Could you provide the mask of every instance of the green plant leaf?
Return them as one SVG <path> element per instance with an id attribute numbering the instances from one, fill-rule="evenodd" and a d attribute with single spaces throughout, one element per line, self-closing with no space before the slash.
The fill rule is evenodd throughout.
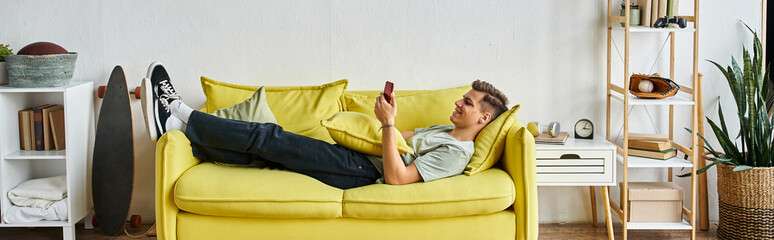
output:
<path id="1" fill-rule="evenodd" d="M 766 68 L 764 76 L 764 88 L 762 92 L 762 96 L 766 97 L 768 99 L 767 104 L 767 109 L 769 109 L 769 115 L 771 115 L 771 111 L 772 107 L 774 104 L 774 91 L 771 90 L 774 86 L 774 81 L 770 77 L 770 65 L 767 65 Z"/>
<path id="2" fill-rule="evenodd" d="M 709 120 L 710 125 L 718 140 L 726 155 L 733 159 L 739 159 L 742 157 L 739 153 L 738 149 L 730 139 L 728 135 L 725 135 L 717 125 L 711 120 Z"/>
<path id="3" fill-rule="evenodd" d="M 702 134 L 697 134 L 704 142 L 704 148 L 710 152 L 715 157 L 720 157 L 720 154 L 716 151 L 712 147 L 707 140 Z M 692 134 L 693 132 L 692 130 L 686 127 L 685 130 Z M 706 119 L 709 120 L 709 118 Z"/>
<path id="4" fill-rule="evenodd" d="M 762 56 L 761 52 L 763 48 L 760 40 L 757 34 L 752 28 L 743 21 L 740 20 L 747 29 L 752 33 L 754 37 L 753 46 L 754 53 L 753 54 L 753 66 L 752 66 L 754 73 L 756 83 L 758 89 L 762 90 L 763 86 L 767 79 L 763 78 L 763 70 L 765 70 L 761 68 L 762 64 Z M 768 96 L 764 91 L 763 97 Z M 768 91 L 768 89 L 765 90 Z"/>
<path id="5" fill-rule="evenodd" d="M 739 113 L 740 119 L 743 115 L 747 117 L 746 121 L 747 125 L 743 130 L 748 132 L 747 134 L 743 134 L 743 141 L 747 143 L 747 149 L 750 156 L 751 163 L 756 167 L 758 161 L 756 153 L 756 146 L 757 146 L 755 137 L 758 136 L 757 132 L 758 122 L 758 113 L 756 103 L 758 91 L 757 90 L 758 84 L 754 78 L 753 65 L 751 61 L 749 52 L 743 47 L 743 64 L 744 71 L 743 75 L 744 79 L 745 96 L 745 100 L 747 104 L 747 113 Z"/>
<path id="6" fill-rule="evenodd" d="M 756 135 L 755 146 L 756 152 L 755 152 L 758 162 L 758 166 L 771 166 L 772 160 L 770 153 L 772 150 L 771 140 L 772 138 L 772 131 L 774 127 L 772 127 L 772 123 L 769 116 L 767 114 L 766 106 L 762 105 L 758 109 L 758 113 L 757 128 L 760 132 Z M 763 100 L 761 94 L 757 95 L 759 102 Z"/>
<path id="7" fill-rule="evenodd" d="M 726 68 L 724 68 L 719 64 L 717 62 L 710 60 L 706 60 L 716 66 L 723 74 L 725 77 L 731 89 L 732 94 L 736 100 L 738 97 L 739 93 L 736 89 L 737 85 L 733 83 L 735 78 L 733 71 L 730 66 Z"/>
<path id="8" fill-rule="evenodd" d="M 721 125 L 722 132 L 726 135 L 729 136 L 729 132 L 725 123 L 725 119 L 720 102 L 718 102 L 718 112 Z M 708 118 L 707 119 L 708 121 L 712 121 Z"/>
<path id="9" fill-rule="evenodd" d="M 731 171 L 742 171 L 747 170 L 753 168 L 753 167 L 745 165 L 741 165 L 736 167 Z"/>
<path id="10" fill-rule="evenodd" d="M 769 72 L 770 74 L 770 67 L 771 66 L 767 65 L 763 80 L 763 87 L 761 95 L 769 100 L 766 101 L 767 111 L 768 109 L 768 115 L 771 116 L 772 114 L 772 108 L 774 105 L 774 92 L 771 91 L 772 87 L 773 85 L 774 87 L 774 82 L 770 77 Z"/>
<path id="11" fill-rule="evenodd" d="M 737 96 L 735 96 L 735 100 L 739 110 L 738 114 L 740 117 L 745 115 L 747 111 L 747 99 L 746 82 L 744 77 L 744 73 L 742 69 L 737 62 L 733 56 L 731 61 L 733 69 L 732 73 L 734 76 L 733 82 L 729 82 L 729 84 L 733 84 L 732 90 L 737 91 Z"/>
<path id="12" fill-rule="evenodd" d="M 715 161 L 696 171 L 696 175 L 701 174 L 705 172 L 716 164 L 723 163 L 719 161 Z M 690 172 L 685 174 L 677 175 L 677 177 L 687 177 L 692 175 L 693 171 Z"/>
<path id="13" fill-rule="evenodd" d="M 712 157 L 713 161 L 715 161 L 726 164 L 734 165 L 733 160 L 734 159 L 731 159 L 723 157 Z"/>

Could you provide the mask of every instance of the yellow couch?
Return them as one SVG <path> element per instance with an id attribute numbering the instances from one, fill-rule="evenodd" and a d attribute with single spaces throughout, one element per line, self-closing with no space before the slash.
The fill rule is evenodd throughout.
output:
<path id="1" fill-rule="evenodd" d="M 331 187 L 305 175 L 277 169 L 226 167 L 200 161 L 192 155 L 190 142 L 182 132 L 174 130 L 163 135 L 157 143 L 156 156 L 156 224 L 159 239 L 538 239 L 538 220 L 534 140 L 519 121 L 514 119 L 505 137 L 506 143 L 499 161 L 494 167 L 481 169 L 472 175 L 461 175 L 434 181 L 397 186 L 377 184 L 346 190 Z M 468 89 L 463 87 L 436 91 L 396 91 L 400 112 L 396 121 L 400 130 L 409 130 L 413 125 L 446 124 L 453 108 L 452 102 Z M 345 92 L 346 85 L 342 88 L 330 85 L 321 89 L 337 88 L 338 94 L 320 94 L 310 98 L 317 102 L 312 111 L 358 111 L 373 114 L 372 109 L 368 110 L 368 102 L 377 92 Z M 247 98 L 256 87 L 226 84 L 203 78 L 202 83 L 208 99 L 202 111 L 209 112 L 220 105 L 233 104 Z M 282 119 L 293 119 L 283 115 L 303 106 L 297 102 L 287 103 L 287 99 L 277 100 L 310 89 L 266 87 L 268 102 L 280 125 L 297 133 L 325 138 L 313 129 L 295 129 Z M 438 109 L 424 109 L 419 106 L 432 101 L 446 102 L 451 106 Z M 428 112 L 445 111 L 444 116 L 428 116 Z M 330 95 L 331 103 L 320 103 Z M 317 114 L 320 119 L 330 114 Z M 234 98 L 230 101 L 220 101 L 225 98 Z"/>

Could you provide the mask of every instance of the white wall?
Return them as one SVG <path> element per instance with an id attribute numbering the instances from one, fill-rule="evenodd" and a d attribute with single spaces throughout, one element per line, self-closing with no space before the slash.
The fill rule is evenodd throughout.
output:
<path id="1" fill-rule="evenodd" d="M 385 80 L 394 81 L 397 89 L 439 89 L 467 84 L 476 78 L 492 82 L 506 93 L 513 104 L 523 104 L 518 116 L 521 121 L 559 121 L 567 130 L 580 118 L 590 118 L 597 126 L 596 138 L 604 138 L 605 114 L 605 25 L 606 1 L 527 0 L 380 1 L 306 0 L 284 1 L 88 1 L 2 0 L 0 4 L 0 42 L 9 43 L 16 50 L 31 42 L 51 41 L 79 54 L 74 79 L 95 82 L 95 86 L 106 84 L 112 66 L 123 65 L 130 85 L 138 85 L 151 61 L 161 61 L 165 64 L 179 92 L 190 106 L 199 106 L 205 101 L 198 81 L 201 75 L 232 83 L 258 85 L 316 85 L 344 78 L 350 79 L 349 90 L 380 89 Z M 731 95 L 717 70 L 703 60 L 713 59 L 727 65 L 732 53 L 740 57 L 740 42 L 750 43 L 750 37 L 736 20 L 743 19 L 756 29 L 760 26 L 760 1 L 735 1 L 705 0 L 701 4 L 700 71 L 704 73 L 705 113 L 716 120 L 717 96 L 721 96 L 727 115 L 732 115 Z M 135 195 L 131 212 L 142 214 L 147 221 L 154 220 L 154 144 L 149 141 L 141 116 L 139 101 L 133 101 L 136 162 Z M 541 222 L 587 222 L 590 218 L 588 188 L 555 187 L 539 189 Z M 648 72 L 663 41 L 663 36 L 644 36 L 632 41 L 644 50 L 631 56 L 636 59 L 631 72 Z M 688 86 L 687 76 L 690 72 L 690 34 L 678 35 L 679 58 L 677 81 Z M 710 202 L 711 220 L 717 220 L 714 171 L 710 175 Z M 635 109 L 631 115 L 643 119 L 634 124 L 644 130 L 653 131 L 644 111 Z M 652 172 L 632 172 L 633 180 L 657 180 Z M 667 75 L 666 51 L 654 69 Z M 681 2 L 681 14 L 692 14 L 691 1 Z M 654 117 L 665 117 L 663 110 L 650 109 Z M 614 136 L 620 128 L 620 120 L 612 121 Z M 613 63 L 620 67 L 620 60 L 614 51 Z M 690 121 L 681 119 L 680 123 L 687 127 Z M 678 130 L 678 139 L 688 135 Z M 679 181 L 684 188 L 689 188 L 688 182 Z M 618 36 L 619 47 L 623 40 Z"/>

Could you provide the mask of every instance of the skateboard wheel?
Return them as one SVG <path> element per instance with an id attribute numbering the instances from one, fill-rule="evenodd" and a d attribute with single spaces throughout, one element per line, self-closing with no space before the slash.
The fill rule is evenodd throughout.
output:
<path id="1" fill-rule="evenodd" d="M 141 86 L 140 88 L 139 86 L 135 88 L 133 92 L 135 98 L 137 99 L 141 99 Z"/>
<path id="2" fill-rule="evenodd" d="M 132 215 L 130 219 L 130 226 L 133 228 L 139 228 L 142 224 L 142 222 L 141 215 Z"/>
<path id="3" fill-rule="evenodd" d="M 104 97 L 106 90 L 106 86 L 99 86 L 97 92 L 97 96 L 100 98 L 104 98 Z"/>
<path id="4" fill-rule="evenodd" d="M 96 215 L 92 215 L 92 217 L 91 222 L 93 227 L 99 227 Z"/>

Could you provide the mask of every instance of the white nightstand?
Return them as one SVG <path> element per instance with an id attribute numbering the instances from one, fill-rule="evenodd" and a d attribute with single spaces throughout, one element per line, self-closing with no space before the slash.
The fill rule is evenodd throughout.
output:
<path id="1" fill-rule="evenodd" d="M 564 145 L 536 144 L 537 186 L 589 186 L 592 212 L 593 224 L 597 226 L 595 186 L 601 186 L 603 193 L 605 212 L 609 239 L 614 239 L 612 225 L 611 212 L 608 186 L 616 186 L 615 146 L 605 140 L 590 140 L 569 138 Z"/>

